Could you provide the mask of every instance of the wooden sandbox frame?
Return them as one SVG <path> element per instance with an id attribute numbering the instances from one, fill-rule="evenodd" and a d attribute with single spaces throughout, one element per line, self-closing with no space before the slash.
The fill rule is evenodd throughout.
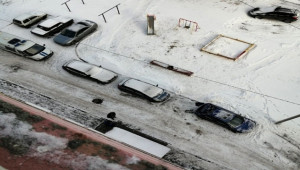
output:
<path id="1" fill-rule="evenodd" d="M 215 55 L 226 58 L 231 60 L 235 60 L 234 61 L 238 59 L 242 56 L 247 54 L 250 50 L 254 48 L 257 45 L 244 41 L 234 38 L 230 37 L 220 34 L 219 35 L 203 47 L 199 50 L 202 51 L 207 52 L 207 53 Z M 250 45 L 246 49 L 236 56 L 235 57 L 231 57 L 217 53 L 212 52 L 212 51 L 207 50 L 207 47 L 213 44 L 216 40 L 220 39 L 221 38 L 226 38 L 240 42 Z"/>

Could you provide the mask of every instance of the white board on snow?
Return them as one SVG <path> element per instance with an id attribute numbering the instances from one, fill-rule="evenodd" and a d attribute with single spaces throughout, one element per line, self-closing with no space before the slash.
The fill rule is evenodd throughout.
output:
<path id="1" fill-rule="evenodd" d="M 107 136 L 118 141 L 122 142 L 139 149 L 144 151 L 161 158 L 167 153 L 171 150 L 167 147 L 158 143 L 152 141 L 143 137 L 137 135 L 128 131 L 124 130 L 120 128 L 114 127 L 114 128 L 106 133 L 104 134 Z"/>

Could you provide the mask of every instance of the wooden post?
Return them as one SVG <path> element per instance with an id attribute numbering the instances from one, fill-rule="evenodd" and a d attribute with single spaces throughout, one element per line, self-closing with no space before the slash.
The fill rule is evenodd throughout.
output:
<path id="1" fill-rule="evenodd" d="M 154 35 L 155 34 L 154 23 L 155 18 L 156 19 L 155 15 L 147 15 L 147 35 Z"/>

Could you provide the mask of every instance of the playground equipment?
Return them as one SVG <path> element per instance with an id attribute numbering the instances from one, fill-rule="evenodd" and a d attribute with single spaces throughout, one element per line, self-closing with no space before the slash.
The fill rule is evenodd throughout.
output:
<path id="1" fill-rule="evenodd" d="M 257 45 L 250 43 L 234 38 L 226 36 L 220 34 L 206 45 L 202 48 L 201 47 L 200 51 L 208 52 L 207 53 L 230 59 L 235 61 L 236 60 L 242 56 L 246 55 L 246 54 Z"/>
<path id="2" fill-rule="evenodd" d="M 193 32 L 193 30 L 197 31 L 199 28 L 200 30 L 200 28 L 197 22 L 189 20 L 182 18 L 180 18 L 178 22 L 178 26 L 181 27 L 188 29 L 191 29 Z"/>

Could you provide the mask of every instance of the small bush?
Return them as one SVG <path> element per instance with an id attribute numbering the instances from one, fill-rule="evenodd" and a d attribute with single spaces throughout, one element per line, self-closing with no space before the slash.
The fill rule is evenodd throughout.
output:
<path id="1" fill-rule="evenodd" d="M 32 115 L 22 109 L 19 108 L 15 106 L 5 102 L 1 100 L 0 101 L 0 111 L 2 111 L 4 113 L 14 113 L 17 117 L 17 119 L 21 121 L 25 121 L 31 124 L 39 122 L 45 119 L 41 117 L 36 115 Z"/>
<path id="2" fill-rule="evenodd" d="M 7 149 L 11 154 L 18 155 L 22 155 L 28 152 L 33 141 L 33 139 L 24 137 L 23 136 L 22 140 L 18 139 L 8 136 L 0 138 L 0 146 Z"/>
<path id="3" fill-rule="evenodd" d="M 75 139 L 68 142 L 68 147 L 74 150 L 75 149 L 76 149 L 81 146 L 81 145 L 86 143 L 86 141 L 82 139 Z"/>
<path id="4" fill-rule="evenodd" d="M 55 123 L 51 123 L 50 126 L 51 124 L 52 130 L 57 130 L 55 129 L 60 130 L 67 130 L 67 128 L 59 125 Z"/>
<path id="5" fill-rule="evenodd" d="M 167 170 L 167 168 L 161 165 L 156 165 L 147 161 L 141 160 L 143 161 L 141 161 L 138 163 L 144 166 L 145 166 L 145 170 Z"/>
<path id="6" fill-rule="evenodd" d="M 103 145 L 102 148 L 107 151 L 111 152 L 115 152 L 118 150 L 114 147 L 109 145 Z"/>

